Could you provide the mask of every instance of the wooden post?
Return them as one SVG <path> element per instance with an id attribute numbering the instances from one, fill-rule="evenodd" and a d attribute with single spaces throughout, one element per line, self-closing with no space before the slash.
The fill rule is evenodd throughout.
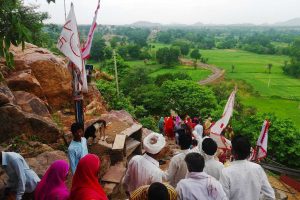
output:
<path id="1" fill-rule="evenodd" d="M 117 65 L 116 61 L 116 57 L 115 48 L 113 51 L 114 62 L 115 76 L 116 85 L 117 93 L 118 98 L 119 96 L 119 89 L 118 76 Z"/>

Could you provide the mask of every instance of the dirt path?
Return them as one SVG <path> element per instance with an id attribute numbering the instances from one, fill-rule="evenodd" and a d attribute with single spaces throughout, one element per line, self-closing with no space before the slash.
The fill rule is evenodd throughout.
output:
<path id="1" fill-rule="evenodd" d="M 212 74 L 205 79 L 201 80 L 200 79 L 198 83 L 201 85 L 204 85 L 217 82 L 218 81 L 223 79 L 225 72 L 225 70 L 223 70 L 215 66 L 207 64 L 201 63 L 197 63 L 197 67 L 198 67 L 212 71 Z M 185 59 L 181 58 L 180 61 L 182 64 L 186 65 L 193 66 L 194 61 L 189 59 Z"/>

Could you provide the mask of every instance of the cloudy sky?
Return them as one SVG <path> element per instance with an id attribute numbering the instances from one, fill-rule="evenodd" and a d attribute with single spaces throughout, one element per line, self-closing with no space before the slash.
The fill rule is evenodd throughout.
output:
<path id="1" fill-rule="evenodd" d="M 97 21 L 101 24 L 129 24 L 138 21 L 148 21 L 161 23 L 165 24 L 174 23 L 192 24 L 197 22 L 219 24 L 252 23 L 256 24 L 280 22 L 288 20 L 292 18 L 300 17 L 300 0 L 101 0 L 101 9 Z M 48 12 L 52 18 L 46 22 L 56 23 L 60 24 L 64 23 L 64 9 L 63 0 L 56 0 L 56 3 L 47 4 L 45 0 L 24 0 L 26 4 L 31 4 L 40 5 L 39 10 Z M 78 24 L 90 24 L 92 20 L 93 14 L 98 0 L 73 0 Z M 66 0 L 67 13 L 70 7 L 71 0 Z"/>

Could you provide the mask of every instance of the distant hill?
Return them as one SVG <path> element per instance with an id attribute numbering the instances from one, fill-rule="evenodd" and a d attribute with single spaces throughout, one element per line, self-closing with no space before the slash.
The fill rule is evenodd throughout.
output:
<path id="1" fill-rule="evenodd" d="M 287 21 L 276 23 L 271 25 L 276 26 L 300 26 L 300 18 L 294 18 L 292 19 L 291 19 Z"/>
<path id="2" fill-rule="evenodd" d="M 155 23 L 146 21 L 137 21 L 137 22 L 130 24 L 130 26 L 143 27 L 154 27 L 161 26 L 163 25 L 159 23 Z"/>
<path id="3" fill-rule="evenodd" d="M 300 28 L 300 17 L 298 18 L 294 18 L 286 21 L 280 22 L 275 23 L 271 24 L 266 23 L 262 24 L 243 23 L 237 24 L 215 24 L 209 23 L 211 24 L 206 24 L 201 22 L 197 22 L 193 24 L 183 24 L 177 23 L 167 24 L 155 23 L 147 21 L 138 21 L 129 25 L 129 26 L 142 27 L 161 27 L 161 26 L 178 27 L 190 26 L 197 27 L 202 27 L 225 26 L 234 26 L 238 27 L 259 26 L 273 26 L 292 27 L 299 26 Z"/>

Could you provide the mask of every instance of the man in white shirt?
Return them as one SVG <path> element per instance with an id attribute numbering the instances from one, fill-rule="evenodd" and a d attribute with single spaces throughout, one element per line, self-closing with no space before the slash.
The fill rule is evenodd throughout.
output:
<path id="1" fill-rule="evenodd" d="M 16 200 L 20 200 L 22 199 L 24 194 L 27 193 L 33 193 L 40 179 L 34 171 L 30 169 L 28 165 L 24 159 L 20 154 L 13 152 L 1 152 L 0 160 L 0 164 L 7 174 L 9 178 L 8 182 L 8 186 L 5 191 L 4 195 L 8 195 L 11 193 L 16 196 Z"/>
<path id="2" fill-rule="evenodd" d="M 202 127 L 201 123 L 199 119 L 196 119 L 195 122 L 197 124 L 194 128 L 195 133 L 196 133 L 197 137 L 196 140 L 198 137 L 202 138 L 203 136 L 203 125 Z"/>
<path id="3" fill-rule="evenodd" d="M 250 143 L 248 139 L 242 136 L 235 136 L 232 141 L 232 154 L 236 160 L 228 167 L 223 169 L 221 174 L 220 181 L 227 196 L 231 200 L 241 200 L 239 199 L 248 200 L 258 200 L 262 195 L 264 199 L 275 199 L 275 195 L 274 191 L 269 182 L 265 172 L 260 165 L 254 163 L 247 160 L 250 154 Z"/>
<path id="4" fill-rule="evenodd" d="M 204 159 L 202 155 L 198 153 L 190 153 L 186 155 L 185 159 L 188 169 L 189 173 L 187 175 L 186 179 L 182 179 L 177 185 L 176 189 L 178 197 L 178 199 L 183 200 L 226 200 L 228 199 L 223 189 L 221 184 L 213 177 L 203 172 L 204 164 Z"/>
<path id="5" fill-rule="evenodd" d="M 160 134 L 152 132 L 148 136 L 144 137 L 143 146 L 146 152 L 144 155 L 137 155 L 133 157 L 130 161 L 125 175 L 123 179 L 123 184 L 127 193 L 133 191 L 139 187 L 145 185 L 149 185 L 155 182 L 161 182 L 165 179 L 165 175 L 163 171 L 159 168 L 159 164 L 158 160 L 163 156 L 159 154 L 165 146 L 166 142 L 164 137 Z"/>
<path id="6" fill-rule="evenodd" d="M 192 143 L 192 139 L 191 135 L 187 134 L 184 129 L 180 129 L 179 131 L 178 129 L 179 136 L 178 141 L 181 148 L 181 152 L 173 157 L 170 162 L 169 167 L 166 173 L 167 177 L 168 180 L 171 186 L 176 187 L 177 183 L 186 176 L 188 170 L 186 164 L 184 160 L 185 156 L 190 152 L 190 148 Z"/>
<path id="7" fill-rule="evenodd" d="M 83 131 L 83 125 L 79 123 L 73 123 L 71 126 L 71 131 L 73 135 L 73 139 L 70 144 L 68 148 L 68 155 L 70 163 L 72 174 L 74 174 L 78 163 L 81 158 L 88 154 L 87 143 L 86 139 L 87 138 L 83 137 L 84 132 Z"/>
<path id="8" fill-rule="evenodd" d="M 224 165 L 220 162 L 215 159 L 215 154 L 217 150 L 217 143 L 212 139 L 208 137 L 206 137 L 202 142 L 201 148 L 202 148 L 201 154 L 203 155 L 205 162 L 205 166 L 203 171 L 212 176 L 218 180 L 220 179 L 221 172 L 224 167 Z"/>

